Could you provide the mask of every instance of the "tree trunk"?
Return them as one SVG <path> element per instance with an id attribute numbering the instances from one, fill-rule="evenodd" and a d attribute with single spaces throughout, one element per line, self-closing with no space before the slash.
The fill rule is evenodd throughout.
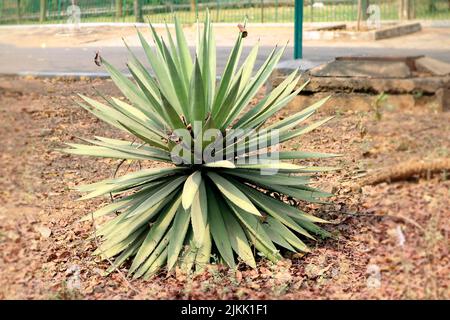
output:
<path id="1" fill-rule="evenodd" d="M 123 13 L 123 0 L 117 0 L 115 1 L 116 5 L 116 17 L 118 18 L 122 17 Z"/>
<path id="2" fill-rule="evenodd" d="M 135 21 L 138 22 L 144 22 L 142 14 L 142 7 L 141 0 L 134 0 L 134 9 Z"/>
<path id="3" fill-rule="evenodd" d="M 400 20 L 407 20 L 415 18 L 414 0 L 399 0 L 399 16 Z"/>
<path id="4" fill-rule="evenodd" d="M 409 3 L 408 8 L 408 18 L 411 19 L 415 19 L 416 17 L 415 1 L 413 0 L 408 0 Z"/>
<path id="5" fill-rule="evenodd" d="M 360 31 L 361 20 L 362 16 L 362 0 L 358 0 L 357 7 L 357 31 Z"/>
<path id="6" fill-rule="evenodd" d="M 17 20 L 19 24 L 21 21 L 21 0 L 17 0 Z"/>
<path id="7" fill-rule="evenodd" d="M 40 18 L 39 20 L 41 23 L 45 21 L 46 19 L 47 4 L 47 0 L 40 0 Z"/>
<path id="8" fill-rule="evenodd" d="M 190 0 L 190 10 L 193 12 L 197 11 L 196 10 L 196 0 Z"/>
<path id="9" fill-rule="evenodd" d="M 403 20 L 404 18 L 404 0 L 398 0 L 399 20 Z"/>
<path id="10" fill-rule="evenodd" d="M 367 12 L 369 5 L 370 5 L 369 0 L 358 0 L 357 5 L 357 30 L 360 31 L 360 28 L 362 20 L 367 21 L 369 18 L 369 16 Z"/>

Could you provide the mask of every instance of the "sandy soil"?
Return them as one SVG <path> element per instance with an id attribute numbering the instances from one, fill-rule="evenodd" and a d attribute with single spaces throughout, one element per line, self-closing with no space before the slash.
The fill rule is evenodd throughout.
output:
<path id="1" fill-rule="evenodd" d="M 108 267 L 108 262 L 99 261 L 91 255 L 96 245 L 95 241 L 87 239 L 93 231 L 91 222 L 79 223 L 78 219 L 109 200 L 107 198 L 86 202 L 75 201 L 79 196 L 71 187 L 108 177 L 113 174 L 117 161 L 67 156 L 54 150 L 66 142 L 95 135 L 118 137 L 123 136 L 74 105 L 75 93 L 94 94 L 93 86 L 105 94 L 120 95 L 109 80 L 70 81 L 0 78 L 0 298 L 55 299 L 189 299 L 304 299 L 431 298 L 450 299 L 449 254 L 450 180 L 443 174 L 365 187 L 355 192 L 347 185 L 356 181 L 359 175 L 411 159 L 449 158 L 450 148 L 450 113 L 434 113 L 427 109 L 401 110 L 386 106 L 377 117 L 374 112 L 350 111 L 328 108 L 318 116 L 332 113 L 338 116 L 322 128 L 289 145 L 293 149 L 344 153 L 344 158 L 324 161 L 323 164 L 342 166 L 342 171 L 317 176 L 317 184 L 336 193 L 331 206 L 302 205 L 302 209 L 335 222 L 327 228 L 339 238 L 311 244 L 313 253 L 303 256 L 294 256 L 275 265 L 261 259 L 256 270 L 241 266 L 236 275 L 219 266 L 212 266 L 208 271 L 193 277 L 162 273 L 150 281 L 126 281 L 119 272 L 104 278 L 100 273 Z M 293 105 L 278 116 L 283 116 L 304 106 Z"/>

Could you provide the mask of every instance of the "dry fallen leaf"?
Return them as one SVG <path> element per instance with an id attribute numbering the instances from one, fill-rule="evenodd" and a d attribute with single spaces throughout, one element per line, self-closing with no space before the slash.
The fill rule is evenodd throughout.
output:
<path id="1" fill-rule="evenodd" d="M 239 284 L 242 280 L 242 273 L 238 270 L 237 269 L 235 276 L 236 274 L 236 279 Z"/>

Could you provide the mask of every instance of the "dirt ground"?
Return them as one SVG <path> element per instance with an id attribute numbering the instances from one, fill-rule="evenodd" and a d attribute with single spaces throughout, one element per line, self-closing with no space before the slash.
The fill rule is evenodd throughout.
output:
<path id="1" fill-rule="evenodd" d="M 295 150 L 322 151 L 345 154 L 343 158 L 321 161 L 327 165 L 339 165 L 342 170 L 317 176 L 317 185 L 336 193 L 331 205 L 303 205 L 303 210 L 335 222 L 327 227 L 338 238 L 309 244 L 315 250 L 304 256 L 293 256 L 275 265 L 261 259 L 256 270 L 241 266 L 235 274 L 220 266 L 211 266 L 207 272 L 194 276 L 162 273 L 149 281 L 124 279 L 121 271 L 104 278 L 101 273 L 110 265 L 91 256 L 97 242 L 88 238 L 94 230 L 91 221 L 80 223 L 78 219 L 108 201 L 107 198 L 84 202 L 75 200 L 80 196 L 71 187 L 111 176 L 118 162 L 114 160 L 69 156 L 54 150 L 79 137 L 105 136 L 118 137 L 124 136 L 73 104 L 75 93 L 94 95 L 93 87 L 104 93 L 120 96 L 109 80 L 64 81 L 35 79 L 0 78 L 0 299 L 53 299 L 414 299 L 450 299 L 449 252 L 450 182 L 444 173 L 392 183 L 384 183 L 354 191 L 348 185 L 357 181 L 359 176 L 412 159 L 448 158 L 450 150 L 450 112 L 439 113 L 425 109 L 403 110 L 392 108 L 374 111 L 354 111 L 338 106 L 328 107 L 315 118 L 334 113 L 336 118 L 319 129 L 287 146 Z M 278 116 L 283 116 L 305 106 L 292 105 Z"/>
<path id="2" fill-rule="evenodd" d="M 36 28 L 35 26 L 27 28 L 0 28 L 0 43 L 21 47 L 39 47 L 43 48 L 52 47 L 61 47 L 65 48 L 78 47 L 90 47 L 101 48 L 118 46 L 123 47 L 123 37 L 130 46 L 139 46 L 140 42 L 136 32 L 136 28 L 131 26 L 104 26 L 98 27 L 84 26 L 79 29 L 72 30 L 63 25 L 59 28 Z M 422 31 L 399 38 L 393 38 L 376 41 L 363 41 L 359 40 L 343 41 L 339 39 L 331 40 L 305 40 L 304 45 L 359 47 L 364 46 L 378 48 L 403 48 L 420 49 L 437 48 L 441 50 L 450 50 L 450 28 L 435 28 L 423 27 Z M 284 45 L 286 42 L 293 46 L 294 30 L 292 25 L 269 26 L 269 27 L 249 24 L 247 28 L 249 32 L 249 36 L 244 43 L 248 46 L 252 46 L 258 42 L 262 46 Z M 226 26 L 218 24 L 215 28 L 216 42 L 218 46 L 231 46 L 235 43 L 237 27 L 231 24 Z M 196 25 L 185 25 L 183 29 L 188 43 L 195 43 L 197 32 Z M 160 34 L 165 34 L 165 28 L 158 24 L 155 29 Z M 146 27 L 138 27 L 142 33 L 150 36 L 150 30 Z M 168 28 L 173 31 L 173 25 Z"/>

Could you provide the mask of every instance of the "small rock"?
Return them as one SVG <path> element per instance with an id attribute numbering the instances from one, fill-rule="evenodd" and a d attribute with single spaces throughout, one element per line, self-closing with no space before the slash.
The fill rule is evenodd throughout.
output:
<path id="1" fill-rule="evenodd" d="M 400 225 L 397 225 L 396 232 L 398 243 L 398 245 L 402 247 L 404 246 L 406 241 L 405 236 Z"/>
<path id="2" fill-rule="evenodd" d="M 15 241 L 19 239 L 20 239 L 20 234 L 14 231 L 7 231 L 5 234 L 7 238 L 13 241 Z"/>
<path id="3" fill-rule="evenodd" d="M 45 226 L 37 226 L 36 228 L 35 226 L 35 231 L 36 231 L 44 238 L 49 238 L 51 236 L 52 230 Z"/>
<path id="4" fill-rule="evenodd" d="M 366 273 L 368 276 L 366 282 L 366 286 L 371 289 L 377 289 L 381 287 L 381 275 L 380 268 L 378 265 L 374 264 L 369 264 L 367 267 Z"/>
<path id="5" fill-rule="evenodd" d="M 53 129 L 41 129 L 39 132 L 38 136 L 41 137 L 45 137 L 51 135 L 53 133 Z"/>
<path id="6" fill-rule="evenodd" d="M 80 290 L 81 288 L 81 282 L 79 272 L 76 272 L 70 276 L 67 280 L 67 288 L 70 290 Z"/>

